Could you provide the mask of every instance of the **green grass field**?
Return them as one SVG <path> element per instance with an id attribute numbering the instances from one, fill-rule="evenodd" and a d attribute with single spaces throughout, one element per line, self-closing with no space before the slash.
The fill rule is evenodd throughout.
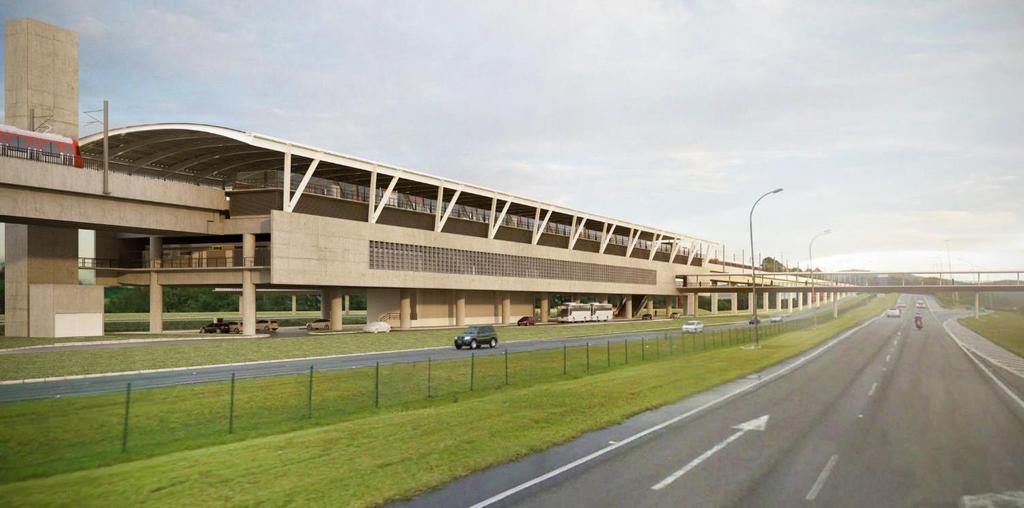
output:
<path id="1" fill-rule="evenodd" d="M 308 357 L 450 346 L 456 331 L 451 329 L 396 331 L 387 334 L 351 333 L 282 338 L 241 339 L 217 342 L 196 342 L 185 344 L 158 344 L 127 348 L 68 351 L 51 351 L 0 356 L 0 380 L 24 379 L 55 376 L 127 371 Z M 657 330 L 677 330 L 682 320 L 657 320 L 583 325 L 553 325 L 529 327 L 499 327 L 499 341 L 552 339 Z M 24 345 L 36 345 L 50 339 L 8 339 L 0 339 L 0 347 L 16 347 Z M 732 315 L 703 320 L 707 325 L 743 321 L 746 317 Z"/>
<path id="2" fill-rule="evenodd" d="M 966 327 L 1019 356 L 1024 357 L 1024 313 L 1001 311 L 995 311 L 991 313 L 983 315 L 976 319 L 972 317 L 960 319 L 959 322 Z"/>
<path id="3" fill-rule="evenodd" d="M 823 322 L 818 328 L 786 332 L 766 341 L 762 350 L 739 350 L 734 335 L 717 334 L 718 349 L 693 351 L 703 336 L 645 344 L 631 343 L 627 367 L 623 343 L 599 344 L 590 348 L 590 372 L 588 376 L 585 347 L 567 351 L 564 376 L 562 350 L 522 354 L 511 361 L 510 386 L 505 386 L 503 357 L 475 360 L 474 392 L 470 392 L 467 359 L 431 365 L 434 398 L 428 400 L 425 364 L 381 368 L 380 410 L 373 407 L 373 368 L 314 375 L 312 418 L 307 419 L 308 376 L 287 376 L 239 382 L 236 388 L 235 434 L 227 435 L 228 383 L 219 383 L 140 391 L 133 395 L 128 453 L 120 454 L 124 397 L 112 395 L 4 404 L 0 422 L 0 482 L 0 496 L 9 506 L 66 504 L 71 499 L 76 505 L 261 504 L 323 504 L 370 505 L 408 496 L 490 465 L 507 461 L 615 423 L 635 413 L 671 402 L 779 361 L 880 312 L 894 300 L 885 297 L 845 312 L 839 319 Z M 477 432 L 459 432 L 471 420 Z"/>

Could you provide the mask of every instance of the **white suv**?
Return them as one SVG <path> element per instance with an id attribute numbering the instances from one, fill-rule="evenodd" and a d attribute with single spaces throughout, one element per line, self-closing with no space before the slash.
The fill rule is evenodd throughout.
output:
<path id="1" fill-rule="evenodd" d="M 901 310 L 898 308 L 891 308 L 886 311 L 886 317 L 895 317 L 897 318 L 901 317 Z"/>
<path id="2" fill-rule="evenodd" d="M 682 325 L 681 329 L 683 333 L 702 333 L 704 328 L 704 324 L 700 321 L 692 320 L 694 321 L 689 321 Z"/>

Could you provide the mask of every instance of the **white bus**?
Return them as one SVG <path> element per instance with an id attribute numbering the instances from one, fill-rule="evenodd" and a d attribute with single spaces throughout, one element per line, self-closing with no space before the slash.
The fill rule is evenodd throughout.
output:
<path id="1" fill-rule="evenodd" d="M 583 304 L 579 303 L 566 303 L 558 307 L 557 322 L 587 322 L 608 321 L 612 320 L 613 314 L 613 307 L 611 304 L 593 303 Z"/>

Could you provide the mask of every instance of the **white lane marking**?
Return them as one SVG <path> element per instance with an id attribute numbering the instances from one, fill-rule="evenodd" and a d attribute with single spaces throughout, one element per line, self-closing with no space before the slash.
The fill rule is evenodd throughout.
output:
<path id="1" fill-rule="evenodd" d="M 891 355 L 887 355 L 886 358 L 886 362 L 889 362 L 891 357 Z"/>
<path id="2" fill-rule="evenodd" d="M 875 382 L 870 389 L 868 395 L 871 396 L 874 394 L 878 384 L 879 383 Z"/>
<path id="3" fill-rule="evenodd" d="M 1013 400 L 1024 409 L 1024 401 L 1011 390 L 983 364 L 968 350 L 960 340 L 948 327 L 949 322 L 958 318 L 953 317 L 943 322 L 943 327 L 946 332 L 973 362 L 995 383 Z"/>
<path id="4" fill-rule="evenodd" d="M 833 454 L 819 475 L 817 479 L 806 496 L 805 499 L 812 502 L 817 496 L 829 476 L 837 461 L 838 457 L 837 455 Z"/>
<path id="5" fill-rule="evenodd" d="M 705 460 L 737 439 L 750 430 L 754 430 L 763 431 L 766 427 L 767 421 L 770 415 L 766 415 L 732 427 L 740 430 L 710 449 L 688 463 L 682 468 L 673 473 L 658 483 L 651 487 L 652 490 L 660 490 L 669 485 L 673 482 L 701 464 Z"/>
<path id="6" fill-rule="evenodd" d="M 470 508 L 482 508 L 490 505 L 588 462 L 618 448 L 685 419 L 738 395 L 748 391 L 761 384 L 769 382 L 775 378 L 785 374 L 821 354 L 840 342 L 849 336 L 879 319 L 883 315 L 879 315 L 857 326 L 838 336 L 816 350 L 801 357 L 793 363 L 776 372 L 706 403 L 685 413 L 648 428 L 614 444 L 598 450 L 576 460 L 492 496 L 471 506 Z"/>

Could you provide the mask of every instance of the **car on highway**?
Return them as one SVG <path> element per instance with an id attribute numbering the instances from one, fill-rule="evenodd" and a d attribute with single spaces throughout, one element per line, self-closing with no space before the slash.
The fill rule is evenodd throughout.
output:
<path id="1" fill-rule="evenodd" d="M 688 321 L 682 325 L 681 330 L 684 333 L 702 333 L 704 329 L 704 325 L 701 321 L 697 320 Z"/>
<path id="2" fill-rule="evenodd" d="M 901 317 L 901 310 L 898 308 L 890 308 L 885 313 L 886 317 L 893 317 L 897 318 Z"/>
<path id="3" fill-rule="evenodd" d="M 643 320 L 653 320 L 653 315 L 649 313 L 646 313 L 641 316 L 642 321 Z"/>
<path id="4" fill-rule="evenodd" d="M 536 319 L 532 316 L 522 316 L 517 322 L 517 326 L 532 326 L 536 324 Z"/>
<path id="5" fill-rule="evenodd" d="M 760 318 L 753 318 L 748 321 L 748 324 L 753 325 L 758 325 L 762 322 Z"/>
<path id="6" fill-rule="evenodd" d="M 455 339 L 454 344 L 457 350 L 466 347 L 472 349 L 477 349 L 486 345 L 494 349 L 498 343 L 495 327 L 491 325 L 474 325 L 468 327 L 460 334 Z"/>
<path id="7" fill-rule="evenodd" d="M 783 322 L 783 317 L 781 316 L 774 316 L 769 319 L 770 324 L 771 323 L 779 323 Z"/>
<path id="8" fill-rule="evenodd" d="M 921 309 L 926 308 L 926 304 L 924 300 L 918 300 L 915 305 L 917 309 L 918 308 Z"/>
<path id="9" fill-rule="evenodd" d="M 308 331 L 319 330 L 330 330 L 330 319 L 317 319 L 306 324 L 306 328 Z"/>
<path id="10" fill-rule="evenodd" d="M 256 320 L 256 330 L 260 332 L 267 333 L 276 333 L 279 328 L 277 321 L 273 320 L 268 320 L 265 319 L 261 320 Z"/>
<path id="11" fill-rule="evenodd" d="M 376 333 L 389 333 L 391 330 L 391 325 L 384 321 L 373 321 L 375 322 L 370 322 L 363 326 L 363 332 Z"/>

